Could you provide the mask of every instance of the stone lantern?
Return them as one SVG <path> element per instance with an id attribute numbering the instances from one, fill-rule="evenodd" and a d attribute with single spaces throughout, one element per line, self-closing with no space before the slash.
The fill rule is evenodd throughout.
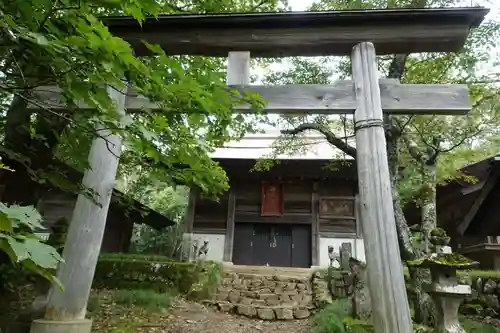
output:
<path id="1" fill-rule="evenodd" d="M 471 269 L 479 264 L 457 253 L 452 253 L 451 247 L 444 245 L 435 245 L 436 252 L 422 259 L 409 262 L 408 265 L 411 266 L 430 269 L 431 275 L 431 283 L 426 286 L 426 290 L 432 298 L 436 306 L 437 312 L 437 333 L 466 333 L 459 323 L 458 314 L 459 307 L 466 296 L 471 294 L 471 287 L 468 285 L 459 284 L 457 278 L 457 269 Z"/>

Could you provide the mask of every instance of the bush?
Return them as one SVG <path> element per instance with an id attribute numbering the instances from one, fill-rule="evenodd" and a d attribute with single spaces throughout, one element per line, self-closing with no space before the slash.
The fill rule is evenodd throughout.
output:
<path id="1" fill-rule="evenodd" d="M 92 315 L 93 314 L 98 313 L 101 307 L 101 302 L 98 296 L 92 295 L 89 298 L 87 305 L 87 312 Z"/>
<path id="2" fill-rule="evenodd" d="M 175 293 L 173 292 L 158 293 L 152 290 L 120 290 L 113 292 L 112 297 L 113 301 L 117 304 L 123 305 L 128 307 L 137 306 L 145 308 L 149 310 L 155 310 L 168 309 L 172 304 L 175 297 Z"/>
<path id="3" fill-rule="evenodd" d="M 314 317 L 314 333 L 345 333 L 346 331 L 344 325 L 344 319 L 350 315 L 351 309 L 350 303 L 349 299 L 336 299 L 333 303 L 318 311 Z"/>
<path id="4" fill-rule="evenodd" d="M 194 289 L 208 292 L 213 289 L 213 284 L 218 282 L 218 276 L 220 272 L 220 266 L 213 262 L 194 263 L 188 262 L 177 262 L 165 260 L 165 257 L 155 256 L 114 254 L 112 255 L 103 255 L 99 260 L 97 266 L 93 284 L 94 288 L 101 289 L 127 289 L 154 290 L 158 292 L 168 292 L 172 290 L 176 290 L 181 293 L 188 294 Z"/>

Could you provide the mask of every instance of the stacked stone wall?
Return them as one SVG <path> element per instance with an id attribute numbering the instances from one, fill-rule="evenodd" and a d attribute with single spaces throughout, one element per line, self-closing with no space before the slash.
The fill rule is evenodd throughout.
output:
<path id="1" fill-rule="evenodd" d="M 467 297 L 461 307 L 461 312 L 465 314 L 478 315 L 483 316 L 500 318 L 500 305 L 499 301 L 500 297 L 500 278 L 484 277 L 471 277 L 467 279 L 463 278 L 464 282 L 470 284 L 472 288 L 472 294 Z"/>
<path id="2" fill-rule="evenodd" d="M 315 309 L 311 284 L 310 277 L 294 277 L 228 272 L 223 275 L 221 283 L 211 303 L 217 306 L 220 311 L 234 313 L 252 318 L 259 318 L 263 320 L 282 320 L 303 319 L 308 318 Z"/>

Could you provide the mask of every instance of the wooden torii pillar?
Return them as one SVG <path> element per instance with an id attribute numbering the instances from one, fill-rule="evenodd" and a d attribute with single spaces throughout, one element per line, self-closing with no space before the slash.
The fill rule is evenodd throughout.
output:
<path id="1" fill-rule="evenodd" d="M 228 83 L 245 82 L 237 78 L 248 72 L 249 54 L 258 57 L 343 55 L 351 55 L 354 81 L 340 81 L 332 85 L 242 86 L 232 88 L 257 92 L 267 101 L 266 113 L 354 114 L 356 126 L 357 161 L 359 185 L 360 210 L 368 268 L 368 283 L 372 300 L 376 303 L 373 309 L 373 322 L 377 333 L 413 333 L 396 233 L 384 133 L 382 126 L 382 112 L 397 114 L 463 114 L 470 110 L 467 87 L 463 85 L 407 85 L 378 79 L 376 54 L 389 54 L 421 52 L 456 52 L 462 47 L 470 29 L 479 25 L 489 10 L 481 8 L 449 8 L 445 9 L 426 9 L 281 13 L 206 15 L 173 15 L 147 19 L 141 26 L 133 18 L 117 17 L 103 19 L 111 32 L 129 41 L 137 55 L 148 55 L 148 48 L 143 45 L 142 40 L 162 46 L 167 54 L 226 56 L 232 51 L 248 51 L 247 57 L 232 57 L 236 62 L 229 65 L 241 72 L 228 73 Z M 91 329 L 85 318 L 85 307 L 97 259 L 94 249 L 105 223 L 104 214 L 90 214 L 87 220 L 82 216 L 78 224 L 71 223 L 69 234 L 90 233 L 94 235 L 92 243 L 84 243 L 86 238 L 75 237 L 77 251 L 68 251 L 66 268 L 59 275 L 64 285 L 69 286 L 64 293 L 54 293 L 49 304 L 59 315 L 37 323 L 32 328 L 32 333 L 86 333 Z M 130 91 L 125 100 L 124 110 L 159 109 L 158 105 Z M 62 102 L 57 90 L 44 87 L 39 93 L 40 98 L 48 100 L 54 105 Z M 101 168 L 108 167 L 99 163 L 90 173 L 103 174 Z M 249 106 L 240 106 L 235 112 L 252 113 Z M 85 259 L 89 274 L 80 274 L 86 268 L 77 263 Z M 95 232 L 90 229 L 89 220 L 98 215 L 100 219 L 92 221 Z M 113 181 L 114 172 L 108 174 L 104 182 Z M 77 283 L 70 280 L 78 275 Z M 81 108 L 89 107 L 80 103 Z"/>

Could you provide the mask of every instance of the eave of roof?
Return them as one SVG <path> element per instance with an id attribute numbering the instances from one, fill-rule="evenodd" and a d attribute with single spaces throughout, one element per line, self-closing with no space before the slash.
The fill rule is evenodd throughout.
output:
<path id="1" fill-rule="evenodd" d="M 130 43 L 138 55 L 145 55 L 149 52 L 141 40 L 161 45 L 167 54 L 184 54 L 214 56 L 226 56 L 229 51 L 250 51 L 255 57 L 342 55 L 350 54 L 352 46 L 362 41 L 373 41 L 379 54 L 421 52 L 453 52 L 461 49 L 470 30 L 480 24 L 489 10 L 481 7 L 463 8 L 399 9 L 306 12 L 246 13 L 218 14 L 182 14 L 162 15 L 156 18 L 150 16 L 141 24 L 131 17 L 103 17 L 102 20 L 114 34 L 123 38 Z"/>

